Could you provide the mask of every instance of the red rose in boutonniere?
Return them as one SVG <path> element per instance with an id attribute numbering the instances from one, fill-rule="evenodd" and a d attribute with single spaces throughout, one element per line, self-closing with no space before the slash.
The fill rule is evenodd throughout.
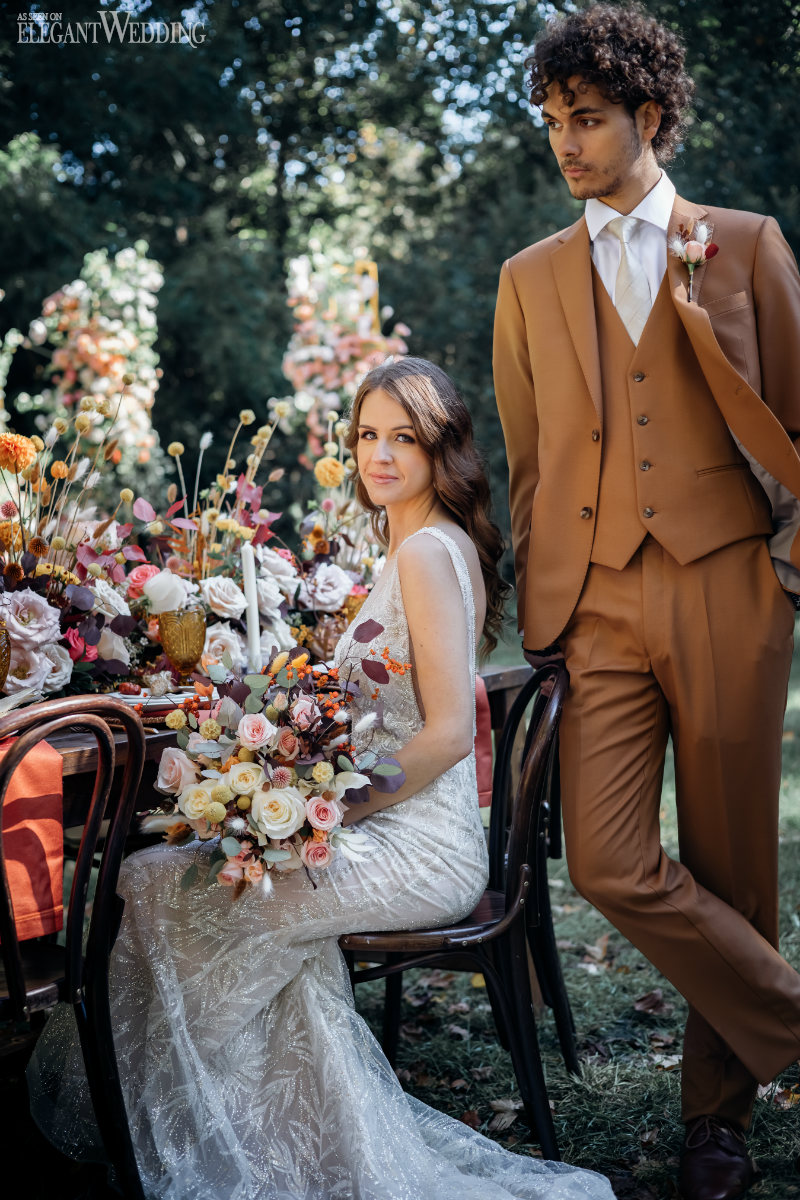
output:
<path id="1" fill-rule="evenodd" d="M 687 228 L 680 224 L 677 232 L 669 241 L 669 250 L 686 265 L 689 274 L 688 299 L 692 301 L 693 276 L 695 268 L 718 254 L 719 247 L 710 240 L 714 229 L 708 222 L 696 222 L 692 220 Z"/>

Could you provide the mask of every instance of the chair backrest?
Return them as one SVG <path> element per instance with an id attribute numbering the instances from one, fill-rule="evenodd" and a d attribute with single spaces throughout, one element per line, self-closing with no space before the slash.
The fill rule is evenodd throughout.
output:
<path id="1" fill-rule="evenodd" d="M 118 929 L 122 903 L 116 895 L 116 885 L 126 837 L 135 806 L 145 754 L 145 733 L 138 715 L 123 703 L 110 697 L 89 695 L 46 701 L 0 717 L 0 740 L 13 735 L 16 740 L 0 761 L 0 809 L 15 768 L 36 744 L 66 730 L 91 734 L 96 741 L 98 759 L 93 788 L 73 878 L 65 928 L 67 997 L 74 1005 L 107 1008 L 108 956 Z M 14 1019 L 24 1021 L 28 1015 L 21 958 L 4 855 L 0 821 L 0 946 Z M 110 813 L 108 807 L 115 766 L 115 741 L 108 720 L 122 725 L 126 735 L 126 759 L 119 795 Z M 89 882 L 105 817 L 110 819 L 103 846 L 85 957 L 82 949 Z"/>
<path id="2" fill-rule="evenodd" d="M 555 767 L 558 725 L 568 684 L 568 675 L 562 662 L 547 665 L 533 672 L 514 701 L 505 722 L 497 752 L 493 781 L 489 845 L 490 873 L 489 886 L 497 890 L 504 890 L 509 904 L 518 887 L 520 869 L 524 863 L 533 863 L 539 851 L 539 841 L 542 834 L 542 816 L 546 814 L 546 798 Z M 521 769 L 513 799 L 511 795 L 514 758 L 518 748 L 517 735 L 532 700 L 532 708 L 521 754 Z M 546 680 L 553 680 L 548 694 L 541 689 Z"/>

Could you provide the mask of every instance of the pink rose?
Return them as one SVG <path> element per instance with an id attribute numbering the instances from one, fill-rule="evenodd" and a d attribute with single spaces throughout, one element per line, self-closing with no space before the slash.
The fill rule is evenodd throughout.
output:
<path id="1" fill-rule="evenodd" d="M 174 747 L 168 747 L 163 751 L 159 766 L 156 787 L 161 791 L 177 795 L 187 787 L 196 782 L 195 766 L 183 751 Z"/>
<path id="2" fill-rule="evenodd" d="M 138 599 L 142 597 L 142 588 L 145 582 L 149 579 L 160 573 L 160 568 L 150 564 L 142 564 L 133 568 L 129 573 L 126 580 L 127 586 L 127 595 L 133 599 Z"/>
<path id="3" fill-rule="evenodd" d="M 341 823 L 341 811 L 335 802 L 327 801 L 320 797 L 311 797 L 306 802 L 306 814 L 309 822 L 313 828 L 328 832 Z"/>
<path id="4" fill-rule="evenodd" d="M 98 650 L 97 646 L 88 646 L 74 626 L 68 628 L 64 636 L 68 643 L 68 652 L 73 662 L 81 660 L 87 662 L 92 662 L 96 660 L 98 656 Z"/>
<path id="5" fill-rule="evenodd" d="M 690 241 L 686 243 L 684 250 L 684 260 L 688 263 L 695 265 L 703 262 L 705 258 L 705 246 L 701 243 L 697 241 Z"/>
<path id="6" fill-rule="evenodd" d="M 301 694 L 295 701 L 290 710 L 291 717 L 295 725 L 301 730 L 308 730 L 320 717 L 320 711 L 315 702 L 309 695 Z"/>
<path id="7" fill-rule="evenodd" d="M 288 761 L 292 761 L 296 758 L 300 748 L 299 740 L 290 728 L 284 727 L 279 730 L 275 749 L 276 753 Z"/>
<path id="8" fill-rule="evenodd" d="M 256 883 L 260 882 L 264 875 L 264 868 L 262 862 L 257 860 L 246 863 L 243 870 L 244 878 L 251 883 Z"/>
<path id="9" fill-rule="evenodd" d="M 218 882 L 225 886 L 230 886 L 234 885 L 243 878 L 244 872 L 242 865 L 234 859 L 229 859 L 216 876 Z"/>
<path id="10" fill-rule="evenodd" d="M 261 713 L 243 715 L 237 727 L 237 736 L 242 745 L 253 750 L 257 750 L 273 742 L 278 732 L 276 727 Z"/>
<path id="11" fill-rule="evenodd" d="M 309 868 L 322 869 L 327 868 L 332 860 L 333 853 L 328 843 L 311 840 L 303 842 L 300 852 L 300 856 L 304 864 Z"/>

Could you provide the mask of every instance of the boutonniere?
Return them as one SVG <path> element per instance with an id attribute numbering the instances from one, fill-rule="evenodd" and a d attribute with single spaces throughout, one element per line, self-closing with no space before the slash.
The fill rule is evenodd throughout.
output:
<path id="1" fill-rule="evenodd" d="M 687 228 L 680 224 L 677 232 L 669 241 L 669 250 L 686 265 L 689 274 L 688 301 L 692 302 L 693 276 L 695 268 L 717 255 L 719 248 L 711 239 L 713 228 L 709 223 L 691 220 Z"/>

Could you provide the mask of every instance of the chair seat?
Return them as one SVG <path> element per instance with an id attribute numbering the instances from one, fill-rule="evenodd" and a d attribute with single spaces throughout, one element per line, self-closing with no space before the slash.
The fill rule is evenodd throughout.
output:
<path id="1" fill-rule="evenodd" d="M 353 933 L 342 936 L 338 942 L 341 949 L 356 952 L 378 951 L 395 952 L 438 949 L 447 940 L 483 932 L 490 933 L 492 929 L 505 915 L 505 896 L 503 892 L 487 889 L 471 914 L 458 923 L 442 927 L 411 930 Z"/>
<path id="2" fill-rule="evenodd" d="M 49 943 L 30 942 L 19 944 L 30 1013 L 45 1010 L 54 1006 L 62 998 L 65 970 L 65 959 L 63 947 Z M 0 964 L 0 1019 L 7 1019 L 10 1014 L 9 995 L 5 971 Z"/>

